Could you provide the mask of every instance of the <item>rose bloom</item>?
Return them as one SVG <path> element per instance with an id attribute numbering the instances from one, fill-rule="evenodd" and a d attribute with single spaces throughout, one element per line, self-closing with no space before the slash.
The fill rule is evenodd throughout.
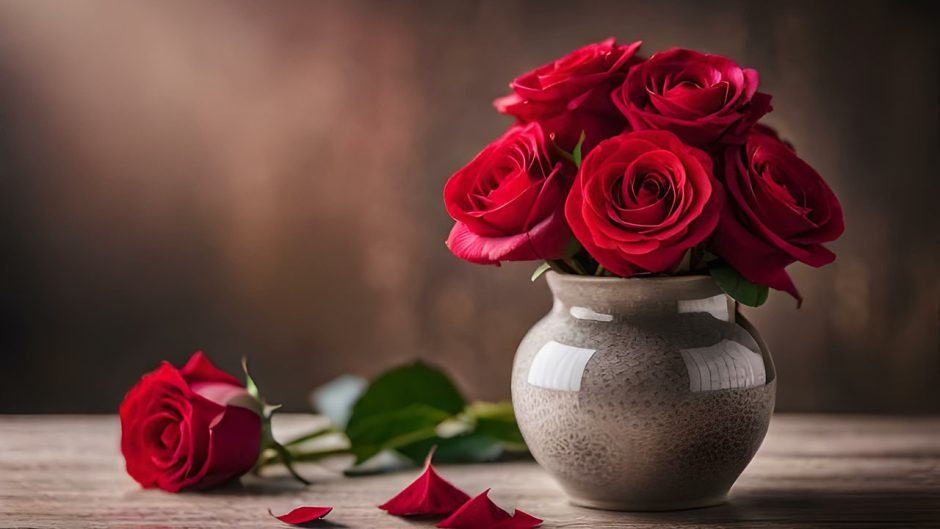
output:
<path id="1" fill-rule="evenodd" d="M 792 148 L 761 128 L 750 133 L 744 146 L 727 149 L 724 157 L 723 182 L 730 198 L 712 241 L 713 252 L 722 257 L 747 280 L 788 292 L 800 301 L 799 293 L 784 268 L 798 260 L 817 268 L 835 260 L 835 254 L 821 244 L 839 238 L 845 228 L 840 202 L 818 173 L 796 155 Z"/>
<path id="2" fill-rule="evenodd" d="M 121 446 L 128 474 L 145 488 L 158 488 L 172 492 L 188 489 L 201 489 L 224 483 L 240 476 L 252 468 L 260 454 L 262 426 L 259 402 L 249 394 L 242 383 L 232 376 L 214 367 L 201 352 L 196 352 L 181 370 L 165 362 L 156 370 L 146 375 L 129 391 L 120 407 L 122 433 Z"/>
<path id="3" fill-rule="evenodd" d="M 630 71 L 624 84 L 613 92 L 611 98 L 635 130 L 650 129 L 670 130 L 688 144 L 705 149 L 717 143 L 741 143 L 752 125 L 762 116 L 771 110 L 771 96 L 758 92 L 758 73 L 752 69 L 743 69 L 728 58 L 682 49 L 674 49 L 657 53 Z"/>
<path id="4" fill-rule="evenodd" d="M 627 123 L 614 106 L 610 98 L 610 92 L 622 83 L 629 68 L 640 60 L 635 54 L 642 42 L 619 46 L 613 37 L 603 41 L 582 47 L 561 58 L 516 78 L 510 85 L 513 93 L 495 100 L 494 105 L 500 113 L 515 116 L 520 123 L 539 122 L 559 147 L 569 152 L 573 150 L 582 132 L 587 135 L 582 152 L 586 152 L 599 142 L 624 130 Z"/>
<path id="5" fill-rule="evenodd" d="M 624 277 L 643 272 L 664 272 L 675 268 L 689 249 L 705 240 L 712 232 L 718 221 L 722 203 L 721 188 L 713 176 L 711 160 L 704 152 L 686 145 L 670 132 L 649 130 L 625 133 L 602 142 L 584 160 L 566 204 L 566 216 L 576 238 L 595 259 L 608 270 Z"/>
<path id="6" fill-rule="evenodd" d="M 444 187 L 444 200 L 448 212 L 456 222 L 447 241 L 448 248 L 461 259 L 480 264 L 497 264 L 501 261 L 515 261 L 560 258 L 571 235 L 564 218 L 564 199 L 573 179 L 574 165 L 552 161 L 545 143 L 544 133 L 538 123 L 513 126 L 504 135 L 488 146 L 469 163 L 450 178 Z"/>

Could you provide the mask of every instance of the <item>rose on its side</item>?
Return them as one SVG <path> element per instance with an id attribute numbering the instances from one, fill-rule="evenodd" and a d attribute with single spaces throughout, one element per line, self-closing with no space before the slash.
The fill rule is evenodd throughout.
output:
<path id="1" fill-rule="evenodd" d="M 573 51 L 561 58 L 519 76 L 509 84 L 513 92 L 493 101 L 498 112 L 514 116 L 521 123 L 538 122 L 559 147 L 569 152 L 573 150 L 583 131 L 586 138 L 583 148 L 585 153 L 602 140 L 622 132 L 627 122 L 617 111 L 610 98 L 610 92 L 622 83 L 629 68 L 641 60 L 635 55 L 642 42 L 637 41 L 626 45 L 617 44 L 613 37 Z"/>
<path id="2" fill-rule="evenodd" d="M 488 146 L 467 165 L 455 173 L 444 186 L 444 198 L 447 211 L 456 222 L 447 241 L 448 248 L 461 259 L 480 264 L 497 264 L 501 261 L 515 261 L 560 258 L 571 236 L 564 217 L 564 200 L 573 178 L 573 165 L 553 161 L 549 154 L 541 126 L 537 123 L 513 126 L 500 138 Z"/>
<path id="3" fill-rule="evenodd" d="M 566 216 L 576 238 L 595 259 L 608 270 L 625 278 L 641 272 L 666 272 L 676 267 L 689 249 L 704 241 L 713 231 L 718 221 L 722 203 L 720 186 L 713 176 L 711 160 L 704 152 L 684 144 L 671 132 L 650 130 L 625 133 L 602 142 L 584 160 L 566 203 Z"/>
<path id="4" fill-rule="evenodd" d="M 771 96 L 757 91 L 759 78 L 756 70 L 742 68 L 728 58 L 684 49 L 673 49 L 668 51 L 656 53 L 646 61 L 631 69 L 624 84 L 611 93 L 613 101 L 627 119 L 634 130 L 657 129 L 672 131 L 686 143 L 699 148 L 708 148 L 716 144 L 742 143 L 749 129 L 765 114 L 771 110 Z"/>
<path id="5" fill-rule="evenodd" d="M 119 410 L 122 429 L 121 447 L 128 474 L 145 488 L 158 488 L 172 492 L 188 489 L 203 489 L 235 479 L 250 470 L 258 459 L 261 448 L 262 420 L 260 403 L 250 395 L 238 379 L 214 367 L 202 352 L 196 352 L 181 370 L 166 362 L 154 371 L 145 375 L 127 394 Z"/>
<path id="6" fill-rule="evenodd" d="M 835 254 L 821 244 L 838 239 L 844 230 L 843 211 L 837 198 L 819 174 L 796 154 L 791 147 L 777 138 L 767 129 L 755 129 L 748 137 L 745 145 L 727 149 L 723 161 L 723 180 L 729 199 L 711 243 L 713 252 L 723 258 L 744 277 L 753 282 L 788 292 L 797 299 L 802 299 L 785 267 L 797 260 L 815 267 L 826 265 L 835 259 Z"/>

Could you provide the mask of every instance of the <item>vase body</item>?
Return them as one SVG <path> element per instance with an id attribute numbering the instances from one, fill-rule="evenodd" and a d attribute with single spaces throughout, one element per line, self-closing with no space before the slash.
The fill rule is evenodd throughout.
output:
<path id="1" fill-rule="evenodd" d="M 771 356 L 753 327 L 736 312 L 734 304 L 708 276 L 618 279 L 547 273 L 547 280 L 554 297 L 553 309 L 526 334 L 517 351 L 512 372 L 512 400 L 520 429 L 535 459 L 558 480 L 575 505 L 616 510 L 667 510 L 709 506 L 725 501 L 729 489 L 757 451 L 765 435 L 774 406 L 776 378 Z"/>

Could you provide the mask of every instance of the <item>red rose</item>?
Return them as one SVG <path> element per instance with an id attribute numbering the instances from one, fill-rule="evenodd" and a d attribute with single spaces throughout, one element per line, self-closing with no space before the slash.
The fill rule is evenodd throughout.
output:
<path id="1" fill-rule="evenodd" d="M 262 425 L 260 405 L 237 379 L 213 366 L 202 352 L 197 352 L 180 371 L 165 361 L 157 370 L 146 375 L 129 391 L 120 407 L 122 431 L 121 447 L 128 474 L 145 488 L 157 487 L 170 492 L 208 487 L 229 481 L 249 471 L 257 460 L 260 452 Z"/>
<path id="2" fill-rule="evenodd" d="M 711 161 L 705 153 L 682 143 L 674 134 L 664 131 L 638 131 L 623 134 L 602 142 L 584 160 L 566 204 L 566 215 L 574 235 L 591 255 L 608 270 L 625 277 L 641 272 L 665 272 L 677 266 L 688 249 L 700 243 L 711 234 L 719 219 L 722 197 L 717 181 L 713 178 Z"/>
<path id="3" fill-rule="evenodd" d="M 741 68 L 728 58 L 681 49 L 674 49 L 655 54 L 646 61 L 631 69 L 624 84 L 612 93 L 612 99 L 635 130 L 650 129 L 668 130 L 676 134 L 687 144 L 702 148 L 718 143 L 742 143 L 749 128 L 762 116 L 771 110 L 771 96 L 758 92 L 758 73 L 754 70 Z"/>
<path id="4" fill-rule="evenodd" d="M 755 130 L 750 134 L 745 145 L 727 149 L 724 158 L 724 186 L 730 197 L 712 241 L 713 250 L 748 280 L 788 292 L 800 301 L 800 295 L 784 268 L 797 260 L 816 267 L 832 262 L 836 255 L 821 245 L 839 237 L 844 229 L 843 213 L 839 201 L 818 173 L 796 155 L 792 148 L 770 134 Z"/>
<path id="5" fill-rule="evenodd" d="M 514 116 L 522 123 L 539 122 L 561 148 L 572 152 L 583 130 L 586 136 L 583 152 L 587 151 L 605 138 L 618 134 L 624 130 L 627 121 L 617 112 L 610 99 L 610 92 L 622 83 L 630 66 L 640 61 L 635 55 L 642 42 L 638 41 L 628 45 L 618 45 L 613 37 L 601 42 L 585 46 L 559 59 L 516 78 L 510 85 L 513 93 L 495 100 L 494 105 L 500 113 Z"/>
<path id="6" fill-rule="evenodd" d="M 541 127 L 537 123 L 513 126 L 500 138 L 488 146 L 467 165 L 455 173 L 444 186 L 444 199 L 447 210 L 456 223 L 446 243 L 455 255 L 468 261 L 481 264 L 497 264 L 501 261 L 513 261 L 560 258 L 571 236 L 564 217 L 564 199 L 572 181 L 573 168 L 569 165 L 551 161 Z"/>

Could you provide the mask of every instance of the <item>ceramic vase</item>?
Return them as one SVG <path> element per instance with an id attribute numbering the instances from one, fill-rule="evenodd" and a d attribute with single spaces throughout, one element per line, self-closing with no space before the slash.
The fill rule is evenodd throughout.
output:
<path id="1" fill-rule="evenodd" d="M 614 510 L 670 510 L 708 506 L 724 502 L 731 487 L 756 452 L 765 436 L 774 406 L 776 378 L 771 355 L 759 335 L 708 275 L 623 279 L 547 273 L 547 282 L 555 299 L 552 310 L 527 333 L 516 353 L 512 376 L 512 398 L 518 423 L 533 456 L 561 485 L 575 505 Z"/>

